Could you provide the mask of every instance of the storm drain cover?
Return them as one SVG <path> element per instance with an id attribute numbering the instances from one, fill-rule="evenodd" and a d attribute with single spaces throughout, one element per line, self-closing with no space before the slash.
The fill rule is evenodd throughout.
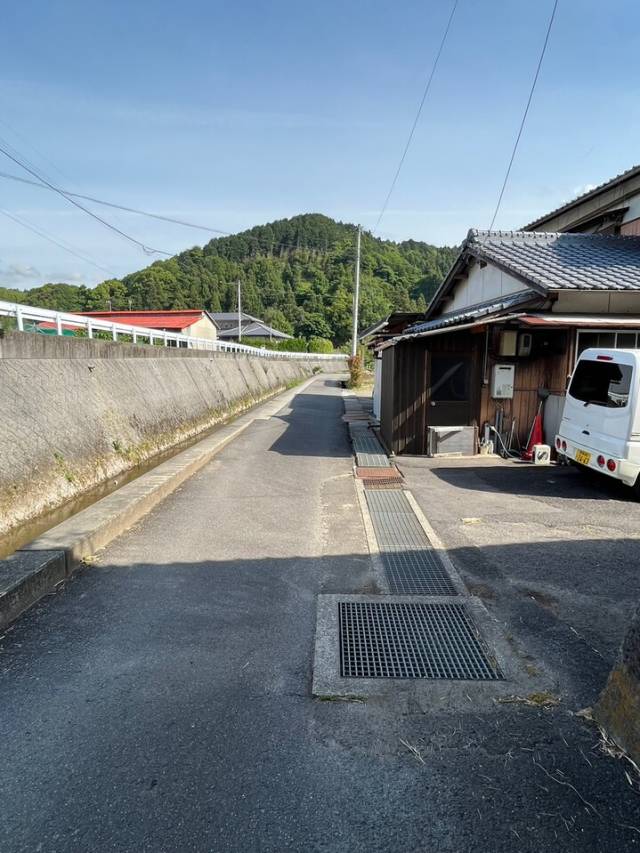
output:
<path id="1" fill-rule="evenodd" d="M 430 548 L 431 543 L 416 516 L 412 513 L 407 513 L 380 511 L 369 511 L 380 551 L 390 550 L 397 551 L 405 549 Z M 380 492 L 366 493 L 369 505 L 372 498 L 383 494 L 388 498 L 388 493 Z M 404 497 L 404 492 L 393 492 L 393 496 Z"/>
<path id="2" fill-rule="evenodd" d="M 367 467 L 389 467 L 389 460 L 379 443 L 368 429 L 359 428 L 355 430 L 351 424 L 351 438 L 358 466 Z"/>
<path id="3" fill-rule="evenodd" d="M 457 591 L 437 556 L 431 549 L 422 549 L 414 551 L 382 552 L 380 555 L 391 594 L 422 595 L 458 595 Z"/>
<path id="4" fill-rule="evenodd" d="M 341 676 L 352 678 L 412 678 L 466 680 L 500 680 L 502 676 L 496 662 L 488 657 L 477 637 L 476 629 L 462 604 L 442 603 L 339 602 L 339 623 Z"/>
<path id="5" fill-rule="evenodd" d="M 360 467 L 356 466 L 356 477 L 368 481 L 376 480 L 377 481 L 387 481 L 402 482 L 403 478 L 401 474 L 395 466 L 389 466 L 388 468 L 372 467 Z M 365 486 L 366 489 L 366 481 Z"/>
<path id="6" fill-rule="evenodd" d="M 413 508 L 406 497 L 405 493 L 391 492 L 387 495 L 383 491 L 370 495 L 366 493 L 366 498 L 369 509 L 371 513 L 406 513 L 414 516 Z"/>

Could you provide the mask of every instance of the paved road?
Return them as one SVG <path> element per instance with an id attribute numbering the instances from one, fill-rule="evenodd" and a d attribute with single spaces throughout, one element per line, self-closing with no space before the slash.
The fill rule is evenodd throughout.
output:
<path id="1" fill-rule="evenodd" d="M 536 663 L 551 671 L 559 681 L 564 698 L 576 705 L 589 705 L 603 685 L 614 662 L 632 614 L 640 599 L 640 506 L 629 489 L 601 475 L 584 473 L 573 467 L 537 467 L 491 458 L 469 460 L 412 458 L 399 462 L 409 486 L 445 543 L 468 588 L 483 599 L 490 612 L 509 626 L 514 638 Z"/>
<path id="2" fill-rule="evenodd" d="M 638 798 L 624 778 L 622 764 L 597 751 L 597 734 L 564 709 L 552 713 L 515 705 L 477 708 L 470 694 L 468 707 L 451 709 L 383 698 L 362 704 L 319 702 L 309 696 L 317 593 L 366 592 L 373 582 L 355 494 L 339 389 L 327 379 L 319 379 L 277 417 L 257 422 L 138 526 L 103 552 L 100 561 L 28 615 L 3 639 L 0 660 L 0 849 L 4 851 L 287 851 L 541 851 L 545 850 L 616 851 L 640 849 Z M 567 786 L 550 780 L 542 768 L 563 771 Z M 425 763 L 418 761 L 401 740 L 420 748 Z"/>

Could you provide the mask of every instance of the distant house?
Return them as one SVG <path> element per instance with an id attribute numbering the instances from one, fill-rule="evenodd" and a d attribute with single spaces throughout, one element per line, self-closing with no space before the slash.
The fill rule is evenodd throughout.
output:
<path id="1" fill-rule="evenodd" d="M 542 401 L 546 442 L 551 444 L 561 416 L 567 382 L 580 352 L 588 347 L 640 348 L 640 167 L 636 167 L 518 231 L 486 232 L 470 231 L 453 266 L 432 299 L 423 318 L 389 338 L 381 327 L 373 346 L 378 360 L 381 434 L 389 449 L 396 453 L 426 453 L 436 429 L 475 427 L 481 436 L 487 423 L 496 428 L 503 440 L 525 445 L 532 421 Z"/>
<path id="2" fill-rule="evenodd" d="M 270 326 L 262 320 L 242 312 L 240 322 L 242 340 L 246 338 L 248 344 L 253 339 L 286 340 L 292 338 L 292 336 Z M 207 312 L 208 316 L 215 322 L 218 329 L 218 335 L 221 340 L 238 340 L 239 334 L 239 320 L 237 312 Z"/>
<path id="3" fill-rule="evenodd" d="M 138 311 L 99 311 L 77 312 L 86 317 L 92 317 L 102 320 L 181 334 L 196 338 L 202 338 L 210 340 L 216 340 L 218 336 L 218 328 L 206 311 L 198 309 L 188 310 L 175 309 L 177 310 L 151 311 L 144 310 Z"/>
<path id="4" fill-rule="evenodd" d="M 216 340 L 218 336 L 216 323 L 208 316 L 206 311 L 194 309 L 194 310 L 138 311 L 103 311 L 71 312 L 80 316 L 93 318 L 109 322 L 174 333 L 181 334 L 195 338 L 201 338 L 209 340 Z M 38 331 L 45 333 L 55 333 L 57 328 L 56 323 L 47 321 L 38 323 Z M 75 326 L 71 321 L 65 321 L 62 325 L 62 335 L 73 335 L 81 326 Z"/>

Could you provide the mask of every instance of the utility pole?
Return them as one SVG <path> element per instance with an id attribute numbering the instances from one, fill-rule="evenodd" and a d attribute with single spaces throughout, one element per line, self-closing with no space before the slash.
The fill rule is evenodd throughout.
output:
<path id="1" fill-rule="evenodd" d="M 355 357 L 357 353 L 358 335 L 358 320 L 359 300 L 360 278 L 361 233 L 361 226 L 358 224 L 357 233 L 355 275 L 353 306 L 352 346 L 351 353 L 352 357 Z"/>
<path id="2" fill-rule="evenodd" d="M 237 282 L 237 296 L 238 318 L 238 342 L 241 342 L 242 330 L 242 318 L 241 295 L 241 282 L 239 279 Z"/>

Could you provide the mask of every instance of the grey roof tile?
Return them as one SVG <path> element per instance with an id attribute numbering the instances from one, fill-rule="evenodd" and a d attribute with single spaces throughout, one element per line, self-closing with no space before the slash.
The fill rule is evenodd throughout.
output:
<path id="1" fill-rule="evenodd" d="M 497 231 L 491 232 L 471 230 L 463 247 L 476 256 L 495 263 L 545 290 L 599 290 L 640 291 L 640 237 L 629 237 L 566 233 Z"/>

